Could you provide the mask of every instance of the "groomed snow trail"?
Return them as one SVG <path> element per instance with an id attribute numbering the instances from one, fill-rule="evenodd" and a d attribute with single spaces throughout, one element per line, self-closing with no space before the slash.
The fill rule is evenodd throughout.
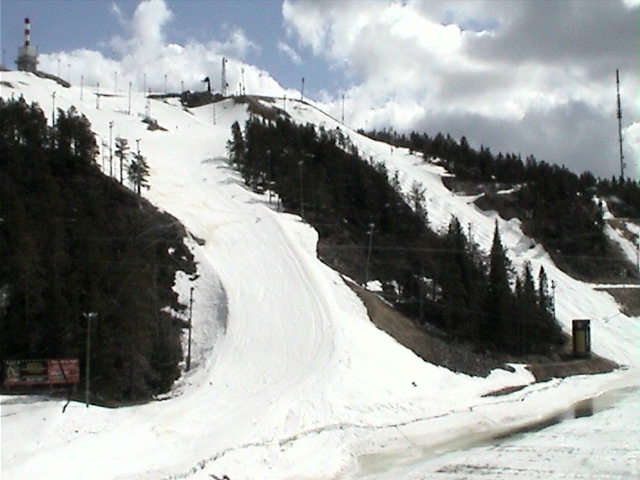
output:
<path id="1" fill-rule="evenodd" d="M 640 338 L 633 319 L 624 316 L 610 297 L 556 271 L 544 252 L 522 235 L 516 222 L 500 222 L 506 247 L 544 268 L 559 283 L 558 310 L 565 325 L 573 318 L 594 318 L 594 349 L 628 366 L 614 374 L 549 381 L 497 400 L 481 395 L 508 385 L 531 384 L 532 376 L 519 366 L 513 374 L 499 369 L 485 379 L 473 378 L 425 363 L 376 328 L 368 320 L 363 305 L 335 273 L 316 259 L 317 233 L 295 216 L 276 212 L 265 197 L 248 192 L 225 159 L 225 146 L 233 121 L 243 124 L 248 115 L 245 107 L 226 100 L 217 104 L 214 126 L 212 105 L 186 111 L 174 101 L 151 101 L 151 114 L 166 131 L 148 131 L 140 119 L 146 103 L 140 94 L 135 95 L 132 115 L 127 115 L 127 97 L 101 97 L 99 110 L 88 87 L 81 102 L 79 87 L 66 88 L 26 73 L 2 72 L 2 97 L 24 95 L 28 101 L 39 101 L 46 113 L 54 90 L 58 108 L 74 106 L 89 118 L 101 142 L 109 139 L 109 122 L 113 121 L 113 137 L 125 136 L 133 146 L 136 138 L 151 167 L 151 190 L 143 194 L 157 206 L 177 217 L 193 237 L 189 243 L 199 264 L 197 281 L 178 275 L 175 287 L 185 304 L 194 286 L 194 357 L 192 370 L 184 375 L 164 401 L 115 410 L 72 404 L 63 415 L 61 402 L 21 397 L 2 397 L 2 480 L 43 479 L 205 479 L 226 474 L 232 479 L 338 478 L 354 473 L 358 454 L 437 443 L 468 434 L 499 430 L 526 423 L 603 390 L 637 384 L 637 343 Z M 430 220 L 437 226 L 445 225 L 455 213 L 464 225 L 472 223 L 476 240 L 486 247 L 490 243 L 495 215 L 477 211 L 466 198 L 453 196 L 441 183 L 442 171 L 401 150 L 369 140 L 341 127 L 363 152 L 399 171 L 405 187 L 417 179 L 427 187 Z M 306 104 L 290 101 L 288 110 L 295 120 L 335 128 L 340 125 Z"/>

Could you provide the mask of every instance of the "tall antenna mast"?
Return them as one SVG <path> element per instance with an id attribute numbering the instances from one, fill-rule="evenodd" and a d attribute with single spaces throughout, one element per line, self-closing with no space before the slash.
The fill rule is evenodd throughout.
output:
<path id="1" fill-rule="evenodd" d="M 226 96 L 226 89 L 228 85 L 226 79 L 226 67 L 227 59 L 223 57 L 222 60 L 221 82 L 221 93 L 223 97 Z"/>
<path id="2" fill-rule="evenodd" d="M 620 94 L 619 83 L 619 72 L 616 68 L 616 75 L 617 97 L 617 112 L 619 140 L 620 169 L 620 178 L 624 180 L 624 169 L 625 167 L 623 151 L 623 145 L 621 129 L 621 121 L 622 117 L 621 106 Z"/>

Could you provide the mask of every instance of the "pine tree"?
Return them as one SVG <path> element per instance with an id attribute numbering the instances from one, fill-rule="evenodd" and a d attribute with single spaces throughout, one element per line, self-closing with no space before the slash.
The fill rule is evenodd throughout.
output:
<path id="1" fill-rule="evenodd" d="M 525 353 L 525 333 L 526 327 L 525 325 L 526 321 L 525 317 L 524 298 L 525 297 L 523 283 L 520 277 L 516 277 L 514 297 L 515 302 L 513 314 L 514 316 L 514 335 L 511 350 L 521 355 Z"/>
<path id="2" fill-rule="evenodd" d="M 539 314 L 539 320 L 543 333 L 541 341 L 544 349 L 548 349 L 549 345 L 554 344 L 558 345 L 563 343 L 564 341 L 561 329 L 555 317 L 555 308 L 553 294 L 548 292 L 548 281 L 545 270 L 541 266 L 539 274 L 538 306 Z"/>
<path id="3" fill-rule="evenodd" d="M 516 295 L 517 302 L 514 314 L 518 339 L 518 344 L 511 346 L 510 351 L 521 354 L 532 353 L 546 354 L 552 345 L 562 342 L 561 331 L 555 320 L 552 308 L 552 303 L 548 293 L 546 275 L 543 268 L 540 269 L 538 280 L 538 289 L 536 289 L 530 264 L 527 262 L 524 267 L 522 277 L 517 279 Z"/>
<path id="4" fill-rule="evenodd" d="M 540 311 L 538 299 L 538 294 L 536 290 L 530 264 L 526 262 L 524 268 L 522 283 L 522 294 L 519 299 L 519 316 L 518 323 L 522 325 L 523 333 L 523 340 L 519 348 L 520 353 L 529 353 L 537 351 L 541 340 L 539 328 Z"/>
<path id="5" fill-rule="evenodd" d="M 409 199 L 410 205 L 414 211 L 423 222 L 425 225 L 428 224 L 428 214 L 426 206 L 426 201 L 425 196 L 426 188 L 424 188 L 420 182 L 414 181 L 412 184 L 411 189 L 409 195 Z"/>
<path id="6" fill-rule="evenodd" d="M 509 265 L 501 239 L 497 221 L 496 220 L 493 242 L 490 254 L 489 279 L 486 303 L 486 309 L 487 319 L 483 322 L 484 326 L 480 336 L 497 346 L 503 345 L 507 342 L 509 324 L 508 326 L 508 320 L 512 315 L 512 293 L 510 288 L 508 275 Z"/>
<path id="7" fill-rule="evenodd" d="M 549 292 L 548 282 L 546 274 L 544 267 L 541 266 L 540 268 L 538 280 L 538 302 L 540 309 L 553 315 L 553 299 Z"/>
<path id="8" fill-rule="evenodd" d="M 118 136 L 116 139 L 116 156 L 119 160 L 119 180 L 121 184 L 123 181 L 123 173 L 124 165 L 126 161 L 129 154 L 129 147 L 127 139 Z"/>
<path id="9" fill-rule="evenodd" d="M 459 308 L 466 308 L 467 301 L 467 294 L 463 270 L 464 266 L 460 261 L 460 255 L 464 255 L 465 245 L 466 241 L 459 222 L 455 216 L 450 221 L 445 239 L 444 248 L 446 251 L 442 258 L 438 281 L 442 289 L 442 304 L 444 308 L 442 316 L 443 325 L 447 328 L 453 330 L 460 330 L 462 326 L 459 315 L 457 315 Z"/>
<path id="10" fill-rule="evenodd" d="M 147 180 L 149 173 L 149 167 L 144 156 L 138 152 L 133 155 L 133 159 L 128 166 L 128 177 L 138 195 L 141 195 L 141 188 L 143 187 L 148 189 L 149 187 Z"/>
<path id="11" fill-rule="evenodd" d="M 246 146 L 242 131 L 237 121 L 231 125 L 231 138 L 227 144 L 227 148 L 231 162 L 239 167 L 241 167 L 244 163 L 246 152 Z"/>

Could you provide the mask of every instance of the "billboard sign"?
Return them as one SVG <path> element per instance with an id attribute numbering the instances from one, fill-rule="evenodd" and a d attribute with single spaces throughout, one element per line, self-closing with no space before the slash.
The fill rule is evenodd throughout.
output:
<path id="1" fill-rule="evenodd" d="M 38 359 L 36 360 L 5 360 L 5 365 L 4 385 L 7 387 L 25 385 L 49 385 L 72 384 L 79 382 L 80 374 L 79 359 Z"/>

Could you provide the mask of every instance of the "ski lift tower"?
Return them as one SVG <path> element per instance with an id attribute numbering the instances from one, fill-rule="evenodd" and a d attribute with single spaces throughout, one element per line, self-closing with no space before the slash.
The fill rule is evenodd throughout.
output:
<path id="1" fill-rule="evenodd" d="M 25 18 L 24 23 L 24 45 L 18 48 L 18 57 L 16 63 L 19 71 L 24 71 L 36 73 L 37 65 L 37 50 L 31 45 L 30 32 L 30 22 L 29 18 Z"/>

